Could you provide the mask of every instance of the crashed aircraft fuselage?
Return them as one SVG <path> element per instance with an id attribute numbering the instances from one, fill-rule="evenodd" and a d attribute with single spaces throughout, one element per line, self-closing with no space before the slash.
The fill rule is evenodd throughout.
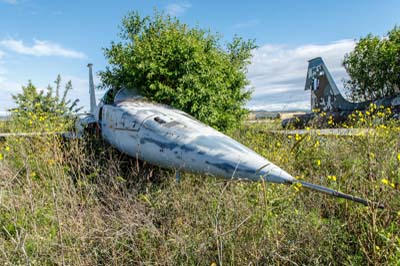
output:
<path id="1" fill-rule="evenodd" d="M 168 106 L 150 102 L 139 96 L 135 97 L 131 92 L 125 89 L 119 92 L 115 97 L 114 103 L 110 104 L 99 103 L 99 122 L 102 137 L 113 146 L 119 150 L 131 156 L 159 166 L 185 171 L 200 173 L 206 173 L 227 178 L 258 180 L 263 177 L 267 182 L 284 183 L 291 182 L 294 178 L 255 152 L 229 137 L 202 123 L 185 113 L 181 111 Z"/>

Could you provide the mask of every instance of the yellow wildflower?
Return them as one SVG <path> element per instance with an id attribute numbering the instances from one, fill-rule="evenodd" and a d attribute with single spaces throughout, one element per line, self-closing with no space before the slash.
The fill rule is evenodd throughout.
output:
<path id="1" fill-rule="evenodd" d="M 294 191 L 299 191 L 302 186 L 302 184 L 300 183 L 295 183 L 293 186 L 293 188 L 296 190 Z"/>
<path id="2" fill-rule="evenodd" d="M 397 156 L 398 161 L 400 161 L 400 153 L 398 153 Z"/>
<path id="3" fill-rule="evenodd" d="M 321 165 L 321 160 L 319 159 L 316 160 L 316 165 L 319 166 Z"/>
<path id="4" fill-rule="evenodd" d="M 336 182 L 337 178 L 336 176 L 332 175 L 328 175 L 327 177 L 328 179 Z"/>
<path id="5" fill-rule="evenodd" d="M 319 147 L 320 143 L 319 140 L 317 140 L 314 145 L 314 147 Z"/>
<path id="6" fill-rule="evenodd" d="M 381 182 L 386 185 L 390 184 L 389 183 L 388 179 L 384 178 L 380 180 L 382 181 Z"/>
<path id="7" fill-rule="evenodd" d="M 0 153 L 0 160 L 3 160 L 3 154 Z"/>
<path id="8" fill-rule="evenodd" d="M 8 146 L 6 146 L 5 149 L 6 152 L 9 152 L 10 151 L 10 147 Z"/>

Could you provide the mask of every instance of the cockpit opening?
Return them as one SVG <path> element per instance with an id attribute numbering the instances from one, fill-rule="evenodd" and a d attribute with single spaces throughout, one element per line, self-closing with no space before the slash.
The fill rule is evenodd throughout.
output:
<path id="1" fill-rule="evenodd" d="M 132 89 L 122 88 L 124 89 L 120 89 L 116 94 L 114 100 L 114 102 L 119 102 L 129 100 L 134 100 L 141 99 L 144 97 L 140 95 L 136 89 Z"/>
<path id="2" fill-rule="evenodd" d="M 113 104 L 114 102 L 114 98 L 117 92 L 117 90 L 115 89 L 109 89 L 104 95 L 102 99 L 102 100 L 104 103 L 105 104 Z"/>
<path id="3" fill-rule="evenodd" d="M 109 89 L 104 95 L 102 101 L 106 104 L 112 104 L 123 101 L 130 100 L 142 99 L 144 97 L 140 95 L 136 89 L 131 89 L 123 88 L 121 89 Z"/>

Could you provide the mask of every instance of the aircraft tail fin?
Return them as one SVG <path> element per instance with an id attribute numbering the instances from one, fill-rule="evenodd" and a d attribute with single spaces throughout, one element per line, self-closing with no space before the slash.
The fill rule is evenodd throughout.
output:
<path id="1" fill-rule="evenodd" d="M 95 114 L 96 106 L 97 108 L 96 102 L 95 91 L 93 79 L 92 68 L 93 64 L 89 63 L 88 65 L 89 71 L 89 85 L 90 103 L 90 113 L 94 115 Z"/>
<path id="2" fill-rule="evenodd" d="M 341 94 L 321 57 L 313 58 L 309 62 L 305 86 L 305 90 L 311 90 L 311 107 L 314 112 L 323 111 L 337 111 L 348 104 Z"/>

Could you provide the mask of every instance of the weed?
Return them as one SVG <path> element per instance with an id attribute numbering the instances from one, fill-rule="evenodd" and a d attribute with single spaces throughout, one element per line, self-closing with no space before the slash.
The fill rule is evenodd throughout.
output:
<path id="1" fill-rule="evenodd" d="M 371 125 L 376 130 L 361 136 L 337 137 L 323 137 L 316 135 L 290 136 L 270 134 L 269 130 L 279 125 L 269 123 L 245 125 L 230 134 L 298 178 L 383 203 L 387 208 L 380 210 L 305 190 L 301 187 L 278 185 L 260 182 L 227 181 L 204 175 L 183 174 L 180 184 L 175 183 L 174 172 L 158 168 L 119 153 L 99 140 L 73 141 L 66 143 L 58 137 L 50 136 L 21 139 L 8 139 L 0 145 L 0 260 L 6 265 L 26 264 L 37 265 L 57 264 L 64 265 L 274 265 L 327 265 L 396 265 L 400 259 L 400 169 L 400 155 L 399 130 L 395 122 L 375 123 L 372 115 L 382 118 L 382 110 L 363 114 L 362 121 L 355 121 L 353 126 L 362 127 Z"/>

